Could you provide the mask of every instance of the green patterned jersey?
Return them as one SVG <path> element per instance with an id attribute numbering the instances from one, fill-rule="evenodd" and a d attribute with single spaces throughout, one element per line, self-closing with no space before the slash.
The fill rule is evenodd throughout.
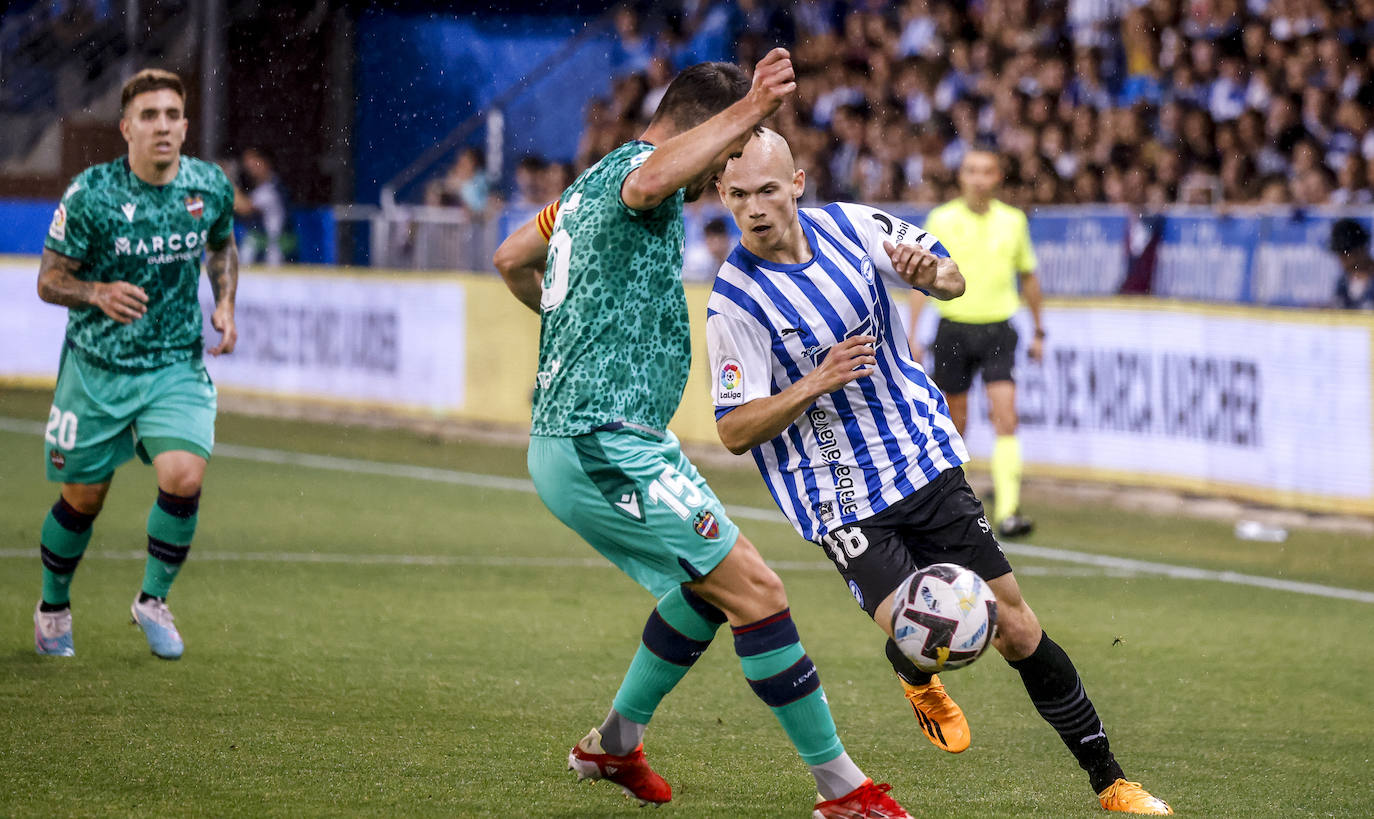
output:
<path id="1" fill-rule="evenodd" d="M 164 186 L 153 186 L 135 176 L 126 158 L 89 168 L 77 176 L 63 196 L 46 237 L 45 248 L 82 262 L 75 275 L 79 279 L 98 282 L 126 281 L 143 288 L 148 297 L 147 313 L 129 324 L 120 324 L 95 307 L 70 308 L 65 342 L 93 363 L 119 371 L 144 371 L 200 356 L 202 341 L 202 319 L 197 290 L 205 246 L 219 247 L 230 238 L 233 221 L 233 188 L 217 165 L 183 155 L 176 178 Z"/>
<path id="2" fill-rule="evenodd" d="M 679 405 L 687 379 L 691 355 L 688 309 L 681 282 L 684 234 L 682 214 L 684 197 L 681 190 L 652 210 L 639 212 L 623 203 L 620 190 L 626 177 L 652 154 L 654 145 L 634 141 L 617 148 L 579 176 L 563 194 L 550 242 L 544 286 L 538 375 L 534 397 L 532 435 L 577 436 L 607 423 L 624 422 L 663 431 Z"/>

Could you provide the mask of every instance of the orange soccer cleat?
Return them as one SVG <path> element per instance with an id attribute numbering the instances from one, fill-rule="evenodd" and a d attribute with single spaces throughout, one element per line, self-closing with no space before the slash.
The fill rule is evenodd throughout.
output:
<path id="1" fill-rule="evenodd" d="M 1114 783 L 1098 795 L 1101 806 L 1109 811 L 1151 815 L 1173 815 L 1173 811 L 1167 803 L 1153 796 L 1142 787 L 1140 783 L 1117 779 Z"/>
<path id="2" fill-rule="evenodd" d="M 961 709 L 947 694 L 938 676 L 932 676 L 930 682 L 921 686 L 913 686 L 900 678 L 906 696 L 913 708 L 917 720 L 928 739 L 937 747 L 952 753 L 960 753 L 969 747 L 971 738 L 969 726 Z"/>

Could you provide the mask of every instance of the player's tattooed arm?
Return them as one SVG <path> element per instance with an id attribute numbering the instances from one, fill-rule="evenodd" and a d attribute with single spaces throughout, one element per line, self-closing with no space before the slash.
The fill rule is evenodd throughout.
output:
<path id="1" fill-rule="evenodd" d="M 498 248 L 493 258 L 493 262 L 511 292 L 524 304 L 537 314 L 541 311 L 542 286 L 548 251 L 548 241 L 539 228 L 536 217 L 515 230 Z"/>
<path id="2" fill-rule="evenodd" d="M 210 282 L 216 306 L 211 318 L 211 325 L 222 334 L 220 343 L 208 349 L 209 354 L 216 355 L 231 353 L 236 345 L 237 334 L 234 316 L 238 276 L 238 253 L 235 239 L 231 234 L 225 244 L 218 248 L 210 248 L 207 253 L 206 266 L 207 276 Z"/>
<path id="3" fill-rule="evenodd" d="M 148 299 L 146 293 L 142 288 L 125 281 L 95 282 L 80 279 L 76 275 L 83 262 L 45 248 L 41 256 L 37 287 L 38 295 L 43 301 L 71 308 L 95 307 L 119 323 L 127 324 L 145 315 Z"/>

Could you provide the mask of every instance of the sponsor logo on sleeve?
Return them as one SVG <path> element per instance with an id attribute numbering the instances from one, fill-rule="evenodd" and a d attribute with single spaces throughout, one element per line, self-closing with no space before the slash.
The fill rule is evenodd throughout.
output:
<path id="1" fill-rule="evenodd" d="M 743 373 L 740 363 L 733 359 L 726 359 L 722 363 L 718 377 L 718 388 L 717 393 L 718 403 L 724 404 L 737 403 L 743 400 Z"/>
<path id="2" fill-rule="evenodd" d="M 48 231 L 50 237 L 57 241 L 65 241 L 65 229 L 67 222 L 67 212 L 64 204 L 59 204 L 54 213 L 53 218 Z"/>

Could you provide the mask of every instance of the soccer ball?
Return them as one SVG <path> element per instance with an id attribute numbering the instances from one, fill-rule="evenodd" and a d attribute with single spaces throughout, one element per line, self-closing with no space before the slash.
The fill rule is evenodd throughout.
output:
<path id="1" fill-rule="evenodd" d="M 987 649 L 997 624 L 997 605 L 992 591 L 978 575 L 969 569 L 951 563 L 938 563 L 920 569 L 904 580 L 895 593 L 892 617 L 894 640 L 903 653 L 923 672 L 933 673 L 961 668 L 972 663 Z"/>

